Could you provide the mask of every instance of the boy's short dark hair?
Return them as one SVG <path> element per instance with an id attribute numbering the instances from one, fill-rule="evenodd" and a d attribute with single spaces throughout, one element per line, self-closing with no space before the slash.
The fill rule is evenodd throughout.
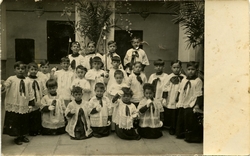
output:
<path id="1" fill-rule="evenodd" d="M 136 64 L 140 64 L 142 68 L 142 62 L 138 61 L 137 61 L 132 65 L 135 66 Z"/>
<path id="2" fill-rule="evenodd" d="M 62 58 L 61 59 L 61 63 L 65 62 L 70 63 L 70 59 L 68 57 L 64 57 Z"/>
<path id="3" fill-rule="evenodd" d="M 133 91 L 128 87 L 122 87 L 121 91 L 122 90 L 123 91 L 123 95 L 128 95 L 133 96 Z"/>
<path id="4" fill-rule="evenodd" d="M 87 44 L 87 48 L 89 45 L 90 44 L 94 44 L 92 45 L 96 46 L 96 43 L 93 41 L 89 41 Z"/>
<path id="5" fill-rule="evenodd" d="M 138 40 L 140 43 L 141 39 L 139 37 L 135 36 L 131 39 L 131 43 L 135 41 L 133 40 Z"/>
<path id="6" fill-rule="evenodd" d="M 122 75 L 124 78 L 124 73 L 120 70 L 119 69 L 114 72 L 114 76 L 118 75 Z"/>
<path id="7" fill-rule="evenodd" d="M 58 87 L 58 84 L 56 80 L 54 79 L 49 79 L 46 83 L 46 87 L 49 88 L 54 87 Z"/>
<path id="8" fill-rule="evenodd" d="M 40 67 L 47 65 L 49 66 L 49 61 L 47 60 L 42 60 L 40 63 Z"/>
<path id="9" fill-rule="evenodd" d="M 179 60 L 173 60 L 175 61 L 171 61 L 171 66 L 176 63 L 177 63 L 181 66 L 180 67 L 182 66 L 182 62 Z"/>
<path id="10" fill-rule="evenodd" d="M 95 84 L 95 90 L 98 88 L 105 90 L 105 85 L 103 83 L 99 82 Z"/>
<path id="11" fill-rule="evenodd" d="M 83 93 L 83 89 L 81 87 L 77 86 L 73 86 L 73 88 L 71 92 L 72 94 L 77 93 Z"/>
<path id="12" fill-rule="evenodd" d="M 199 67 L 199 63 L 194 61 L 191 61 L 187 63 L 187 68 L 191 66 L 195 68 L 196 69 L 200 68 Z"/>
<path id="13" fill-rule="evenodd" d="M 147 89 L 152 91 L 152 92 L 156 91 L 154 89 L 154 86 L 153 85 L 149 83 L 145 83 L 143 86 L 143 90 L 145 91 Z"/>
<path id="14" fill-rule="evenodd" d="M 32 67 L 36 68 L 37 69 L 38 69 L 38 65 L 34 62 L 32 62 L 28 64 L 28 69 L 30 69 Z"/>
<path id="15" fill-rule="evenodd" d="M 81 47 L 79 42 L 75 41 L 71 43 L 71 46 L 75 45 L 79 45 L 77 46 Z"/>
<path id="16" fill-rule="evenodd" d="M 156 60 L 154 62 L 154 66 L 164 66 L 165 64 L 165 62 L 161 59 Z"/>
<path id="17" fill-rule="evenodd" d="M 92 64 L 95 62 L 100 62 L 102 64 L 101 67 L 101 69 L 104 65 L 104 64 L 101 59 L 100 57 L 96 56 L 90 59 L 90 61 L 91 68 L 92 68 Z"/>
<path id="18" fill-rule="evenodd" d="M 121 62 L 121 60 L 119 56 L 113 56 L 111 59 L 112 61 Z"/>
<path id="19" fill-rule="evenodd" d="M 87 68 L 82 65 L 78 65 L 76 68 L 76 70 L 78 69 L 85 70 L 83 71 L 87 72 Z"/>
<path id="20" fill-rule="evenodd" d="M 112 40 L 107 43 L 108 45 L 108 46 L 112 44 L 115 44 L 116 46 L 116 42 Z"/>
<path id="21" fill-rule="evenodd" d="M 92 63 L 97 62 L 102 62 L 101 58 L 97 56 L 96 56 L 92 58 Z"/>
<path id="22" fill-rule="evenodd" d="M 26 64 L 21 61 L 17 61 L 14 65 L 14 70 L 16 67 L 20 67 L 21 64 L 26 66 Z"/>
<path id="23" fill-rule="evenodd" d="M 100 57 L 96 56 L 94 57 L 89 59 L 89 62 L 92 70 L 93 66 L 92 64 L 95 62 L 101 62 L 102 63 L 101 67 L 101 69 L 104 65 Z"/>

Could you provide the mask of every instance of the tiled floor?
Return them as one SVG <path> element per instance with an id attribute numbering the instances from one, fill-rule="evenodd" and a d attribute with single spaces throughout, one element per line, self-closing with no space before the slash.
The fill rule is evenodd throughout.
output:
<path id="1" fill-rule="evenodd" d="M 93 137 L 86 140 L 71 140 L 67 134 L 65 134 L 58 136 L 43 136 L 29 137 L 31 143 L 25 143 L 22 145 L 14 145 L 13 138 L 6 135 L 2 135 L 2 154 L 7 155 L 154 155 L 177 154 L 190 154 L 192 155 L 197 154 L 201 155 L 203 152 L 203 144 L 187 143 L 183 140 L 176 139 L 174 136 L 169 135 L 167 131 L 163 130 L 163 137 L 156 139 L 142 139 L 138 141 L 134 141 L 122 140 L 113 133 L 109 136 L 104 138 L 95 138 Z"/>

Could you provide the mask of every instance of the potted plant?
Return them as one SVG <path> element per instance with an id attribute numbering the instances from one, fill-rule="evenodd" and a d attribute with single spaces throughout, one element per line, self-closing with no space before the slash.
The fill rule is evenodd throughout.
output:
<path id="1" fill-rule="evenodd" d="M 74 25 L 75 33 L 78 35 L 85 41 L 83 47 L 86 48 L 86 42 L 90 40 L 96 42 L 97 44 L 97 51 L 99 46 L 99 45 L 103 45 L 103 40 L 102 40 L 107 33 L 109 33 L 110 29 L 110 28 L 115 26 L 114 22 L 112 21 L 110 17 L 113 12 L 112 8 L 109 1 L 105 1 L 99 2 L 101 1 L 81 0 L 75 0 L 70 4 L 74 6 L 72 7 L 67 7 L 63 10 L 63 14 L 62 15 L 70 16 L 72 8 L 76 7 L 76 13 L 78 13 L 80 17 L 80 20 L 74 22 L 73 27 Z"/>
<path id="2" fill-rule="evenodd" d="M 165 7 L 174 11 L 175 13 L 173 21 L 176 24 L 180 24 L 184 31 L 186 36 L 187 36 L 187 48 L 191 48 L 191 47 L 198 50 L 199 55 L 200 69 L 200 73 L 201 78 L 203 78 L 204 68 L 204 1 L 181 1 L 183 2 L 177 1 L 173 1 L 175 2 L 165 2 Z"/>

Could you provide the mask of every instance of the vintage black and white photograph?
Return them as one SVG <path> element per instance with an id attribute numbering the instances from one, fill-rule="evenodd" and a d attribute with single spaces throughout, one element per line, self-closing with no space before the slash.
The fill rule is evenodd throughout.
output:
<path id="1" fill-rule="evenodd" d="M 152 1 L 128 0 L 124 1 L 78 0 L 3 0 L 1 4 L 1 127 L 1 149 L 3 155 L 130 155 L 203 154 L 204 128 L 203 116 L 204 106 L 204 53 L 204 1 L 168 1 L 164 0 Z"/>

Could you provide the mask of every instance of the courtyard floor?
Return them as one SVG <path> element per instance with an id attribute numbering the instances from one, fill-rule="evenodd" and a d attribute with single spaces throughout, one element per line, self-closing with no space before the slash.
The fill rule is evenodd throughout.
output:
<path id="1" fill-rule="evenodd" d="M 163 136 L 158 139 L 143 139 L 136 141 L 137 140 L 130 141 L 126 140 L 122 140 L 117 137 L 115 133 L 111 133 L 111 135 L 107 137 L 101 138 L 95 138 L 93 137 L 86 140 L 71 140 L 69 136 L 66 134 L 55 136 L 43 136 L 41 135 L 33 137 L 29 136 L 30 142 L 28 143 L 23 143 L 23 145 L 15 145 L 13 140 L 14 138 L 7 135 L 2 135 L 2 154 L 5 155 L 165 155 L 169 154 L 188 155 L 193 155 L 195 154 L 202 155 L 203 151 L 203 143 L 188 143 L 183 140 L 177 139 L 173 136 L 169 135 L 168 130 L 163 130 Z"/>

